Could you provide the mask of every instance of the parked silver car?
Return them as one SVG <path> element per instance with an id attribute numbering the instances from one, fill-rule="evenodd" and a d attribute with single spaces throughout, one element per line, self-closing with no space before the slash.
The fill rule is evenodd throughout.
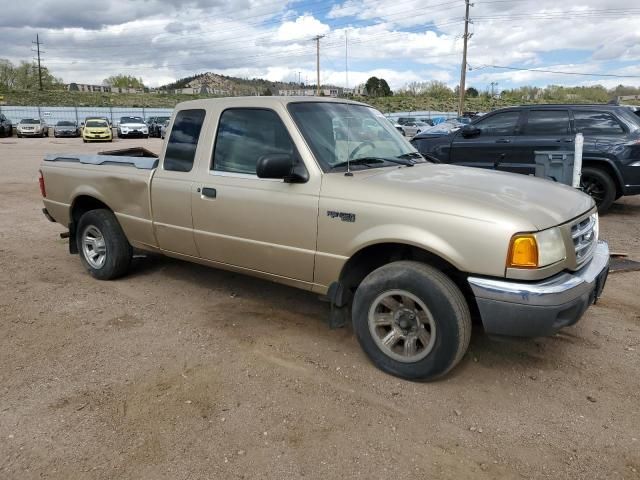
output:
<path id="1" fill-rule="evenodd" d="M 402 127 L 404 131 L 404 135 L 407 136 L 412 137 L 425 130 L 432 126 L 428 124 L 420 121 L 410 121 L 403 124 Z"/>
<path id="2" fill-rule="evenodd" d="M 41 119 L 29 118 L 21 119 L 16 129 L 18 138 L 25 136 L 41 136 L 39 137 L 49 136 L 47 124 Z"/>
<path id="3" fill-rule="evenodd" d="M 160 135 L 161 139 L 164 139 L 169 125 L 170 119 L 168 119 L 164 121 L 160 128 Z"/>

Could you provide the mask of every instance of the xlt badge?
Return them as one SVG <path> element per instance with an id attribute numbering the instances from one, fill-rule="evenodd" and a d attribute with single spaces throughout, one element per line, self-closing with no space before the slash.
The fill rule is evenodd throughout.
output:
<path id="1" fill-rule="evenodd" d="M 332 218 L 340 218 L 342 221 L 347 222 L 354 223 L 356 218 L 356 214 L 354 213 L 347 213 L 343 212 L 333 211 L 329 210 L 331 211 L 327 211 L 327 216 L 331 217 Z"/>

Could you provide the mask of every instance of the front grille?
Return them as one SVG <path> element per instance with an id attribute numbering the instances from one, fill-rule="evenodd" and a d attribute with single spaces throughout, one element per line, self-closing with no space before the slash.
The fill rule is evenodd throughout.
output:
<path id="1" fill-rule="evenodd" d="M 591 258 L 597 244 L 598 236 L 598 221 L 597 214 L 593 214 L 587 218 L 575 224 L 571 228 L 571 234 L 575 250 L 576 260 L 577 265 L 580 266 Z"/>

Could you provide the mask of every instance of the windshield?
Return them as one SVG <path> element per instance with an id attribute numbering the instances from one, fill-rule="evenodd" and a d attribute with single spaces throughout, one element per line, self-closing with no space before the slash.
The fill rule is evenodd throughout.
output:
<path id="1" fill-rule="evenodd" d="M 636 115 L 636 112 L 634 112 L 630 109 L 626 108 L 620 108 L 619 111 L 620 115 L 626 122 L 631 132 L 634 132 L 640 129 L 640 116 Z"/>
<path id="2" fill-rule="evenodd" d="M 106 121 L 94 120 L 87 121 L 86 126 L 86 127 L 93 128 L 103 128 L 108 127 L 108 125 Z"/>
<path id="3" fill-rule="evenodd" d="M 362 105 L 327 102 L 301 102 L 288 104 L 288 109 L 324 172 L 330 171 L 334 167 L 346 170 L 346 163 L 375 157 L 379 160 L 374 163 L 360 162 L 352 165 L 350 169 L 356 169 L 397 166 L 397 162 L 384 160 L 395 160 L 410 156 L 413 162 L 425 162 L 411 145 L 389 122 L 381 113 L 370 107 Z"/>
<path id="4" fill-rule="evenodd" d="M 59 121 L 57 124 L 57 126 L 67 126 L 74 127 L 75 125 L 75 123 L 70 121 Z"/>
<path id="5" fill-rule="evenodd" d="M 41 122 L 37 119 L 23 119 L 19 122 L 22 124 L 38 124 Z"/>
<path id="6" fill-rule="evenodd" d="M 140 117 L 121 117 L 120 120 L 121 125 L 122 123 L 126 124 L 127 123 L 144 123 L 143 119 Z"/>

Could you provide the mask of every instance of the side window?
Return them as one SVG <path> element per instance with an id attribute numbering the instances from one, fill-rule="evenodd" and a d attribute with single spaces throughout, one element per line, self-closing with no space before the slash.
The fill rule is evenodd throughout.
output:
<path id="1" fill-rule="evenodd" d="M 194 109 L 190 110 L 182 110 L 177 113 L 170 135 L 168 142 L 163 165 L 164 170 L 186 172 L 188 172 L 192 170 L 199 138 L 205 116 L 205 110 L 199 109 Z"/>
<path id="2" fill-rule="evenodd" d="M 282 153 L 294 154 L 294 146 L 284 125 L 279 117 L 274 111 L 261 109 L 250 109 L 229 109 L 224 111 L 220 118 L 214 150 L 213 163 L 213 171 L 247 174 L 256 175 L 256 166 L 258 159 L 266 155 Z"/>
<path id="3" fill-rule="evenodd" d="M 519 120 L 520 112 L 518 111 L 510 111 L 496 114 L 479 121 L 474 125 L 481 129 L 481 134 L 491 136 L 511 135 L 514 134 Z"/>
<path id="4" fill-rule="evenodd" d="M 606 112 L 590 111 L 576 111 L 573 112 L 575 123 L 576 131 L 584 134 L 585 135 L 603 135 L 620 134 L 624 133 L 624 129 L 622 127 L 615 119 L 612 115 Z"/>
<path id="5" fill-rule="evenodd" d="M 524 129 L 524 135 L 565 135 L 571 133 L 568 110 L 532 110 L 529 111 L 527 123 Z"/>

